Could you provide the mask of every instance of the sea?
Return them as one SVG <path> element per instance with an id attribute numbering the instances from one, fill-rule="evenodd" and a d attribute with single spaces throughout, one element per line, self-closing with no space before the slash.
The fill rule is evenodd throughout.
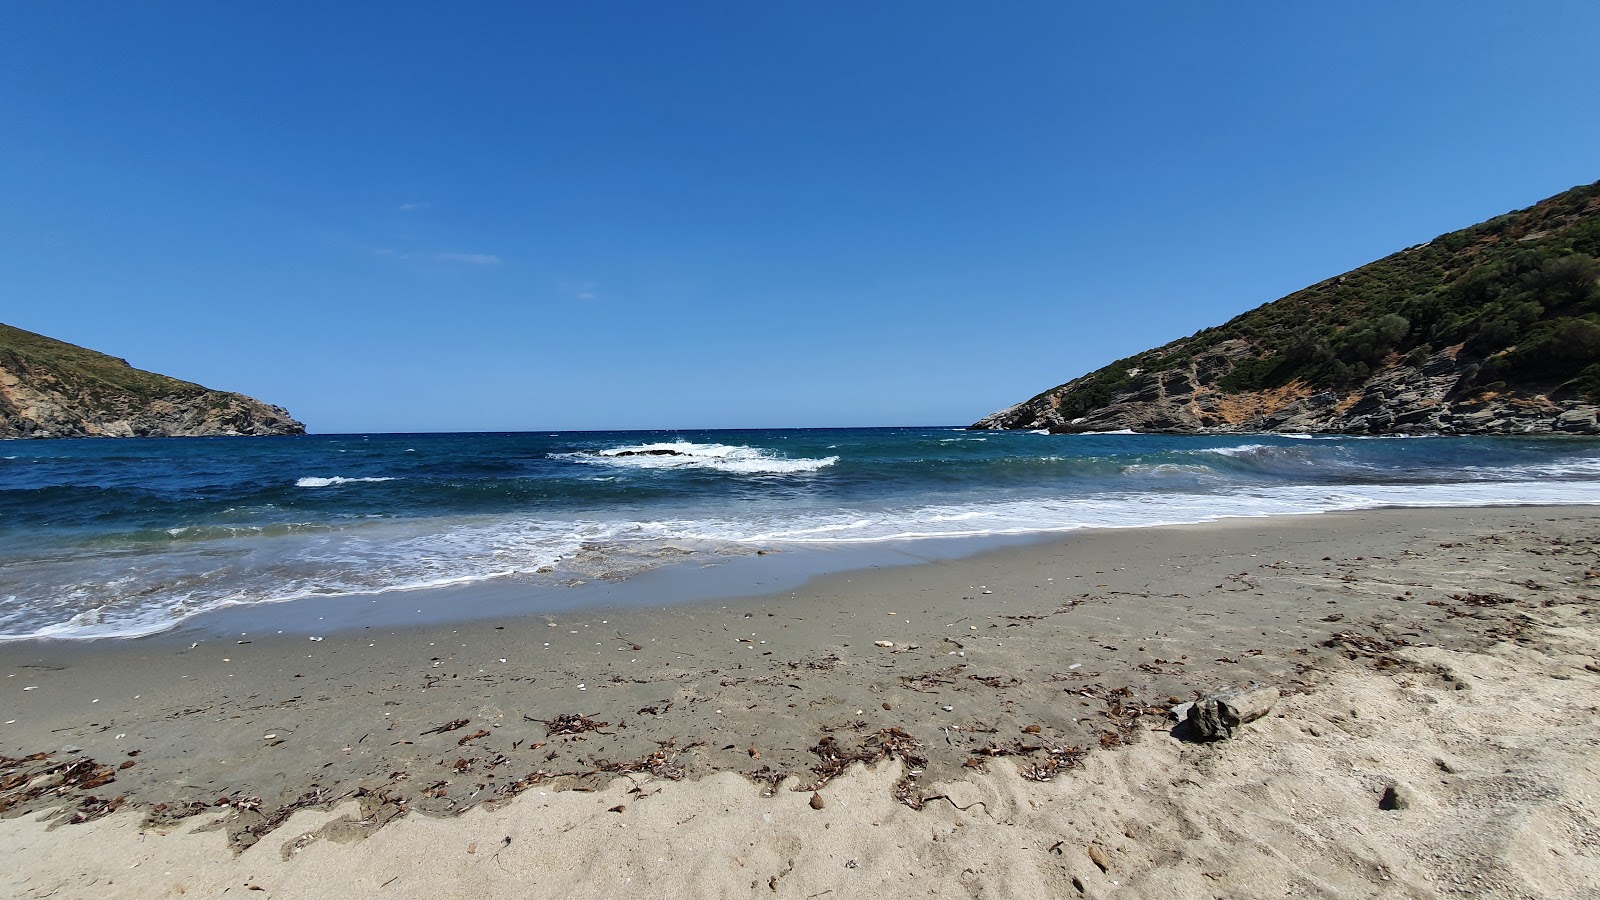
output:
<path id="1" fill-rule="evenodd" d="M 296 437 L 0 441 L 0 640 L 130 638 L 166 631 L 211 611 L 300 600 L 405 596 L 408 605 L 455 601 L 443 587 L 482 583 L 525 587 L 529 605 L 585 584 L 623 581 L 663 567 L 855 545 L 958 547 L 975 539 L 1376 508 L 1600 503 L 1600 440 L 1554 437 L 1367 438 L 1300 435 L 1194 436 L 969 431 L 952 427 L 614 432 L 324 435 Z"/>

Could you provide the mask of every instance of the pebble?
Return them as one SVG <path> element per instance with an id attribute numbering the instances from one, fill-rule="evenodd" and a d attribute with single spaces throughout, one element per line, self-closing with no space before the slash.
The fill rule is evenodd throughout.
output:
<path id="1" fill-rule="evenodd" d="M 1090 844 L 1087 849 L 1088 856 L 1095 865 L 1103 872 L 1109 871 L 1111 862 L 1109 856 L 1100 847 Z"/>

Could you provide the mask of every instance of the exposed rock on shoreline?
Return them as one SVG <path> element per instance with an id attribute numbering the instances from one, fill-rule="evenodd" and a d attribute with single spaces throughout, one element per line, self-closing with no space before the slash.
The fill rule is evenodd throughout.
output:
<path id="1" fill-rule="evenodd" d="M 1091 375 L 994 414 L 971 426 L 977 429 L 1046 429 L 1059 434 L 1123 430 L 1157 433 L 1287 433 L 1600 434 L 1596 403 L 1572 397 L 1558 399 L 1544 393 L 1488 392 L 1462 395 L 1458 387 L 1471 381 L 1483 364 L 1461 356 L 1459 347 L 1448 348 L 1415 362 L 1403 361 L 1381 371 L 1355 390 L 1317 389 L 1301 384 L 1254 392 L 1229 393 L 1216 385 L 1218 371 L 1225 373 L 1251 350 L 1245 341 L 1224 343 L 1177 368 L 1158 372 L 1130 371 L 1126 386 L 1100 408 L 1069 420 L 1060 413 L 1061 401 Z"/>
<path id="2" fill-rule="evenodd" d="M 621 450 L 592 454 L 598 456 L 621 457 L 644 456 L 662 456 L 685 457 L 694 455 L 675 450 L 660 448 L 655 449 L 635 450 Z"/>
<path id="3" fill-rule="evenodd" d="M 133 368 L 126 361 L 57 340 L 0 324 L 0 438 L 229 436 L 305 434 L 305 427 L 281 407 L 269 405 L 237 393 L 210 390 L 200 385 Z"/>

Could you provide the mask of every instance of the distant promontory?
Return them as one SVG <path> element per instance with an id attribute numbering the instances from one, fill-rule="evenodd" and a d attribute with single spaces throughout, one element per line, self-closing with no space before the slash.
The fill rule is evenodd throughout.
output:
<path id="1" fill-rule="evenodd" d="M 0 438 L 225 436 L 304 435 L 305 427 L 281 407 L 269 405 L 238 393 L 211 390 L 200 385 L 134 368 L 127 361 L 0 323 Z"/>
<path id="2" fill-rule="evenodd" d="M 1062 433 L 1128 430 L 1170 433 L 1312 432 L 1317 433 L 1600 434 L 1596 414 L 1600 391 L 1600 190 L 1600 182 L 1579 186 L 1530 207 L 1422 243 L 1252 310 L 1226 323 L 1105 366 L 974 423 L 976 429 L 1042 429 Z"/>

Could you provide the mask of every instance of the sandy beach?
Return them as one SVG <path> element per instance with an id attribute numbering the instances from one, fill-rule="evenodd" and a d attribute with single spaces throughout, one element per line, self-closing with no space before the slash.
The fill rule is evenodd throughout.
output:
<path id="1" fill-rule="evenodd" d="M 343 629 L 323 634 L 164 635 L 130 642 L 4 644 L 0 843 L 11 850 L 0 892 L 11 897 L 342 896 L 738 896 L 1587 897 L 1600 891 L 1600 640 L 1593 586 L 1600 577 L 1600 513 L 1593 506 L 1393 510 L 1077 533 L 970 557 L 829 575 L 782 594 L 647 608 L 605 608 L 441 626 Z M 1217 744 L 1182 741 L 1169 708 L 1221 687 L 1257 682 L 1284 694 L 1270 715 Z"/>

